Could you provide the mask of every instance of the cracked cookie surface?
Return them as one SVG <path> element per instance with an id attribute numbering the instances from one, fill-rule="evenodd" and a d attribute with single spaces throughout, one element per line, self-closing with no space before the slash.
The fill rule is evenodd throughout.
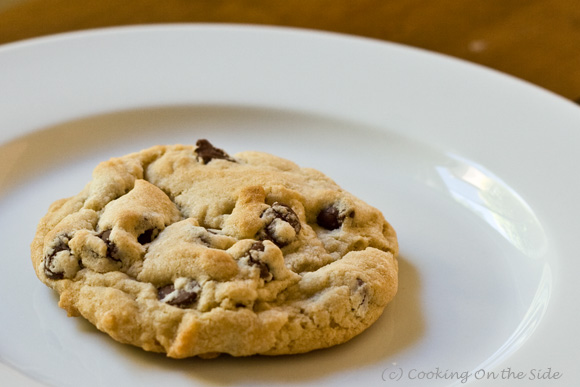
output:
<path id="1" fill-rule="evenodd" d="M 82 316 L 116 340 L 176 358 L 194 356 L 211 357 L 221 353 L 239 356 L 301 353 L 342 343 L 362 332 L 378 318 L 397 291 L 397 241 L 395 232 L 380 212 L 342 189 L 322 173 L 266 153 L 242 152 L 232 156 L 201 139 L 196 146 L 157 146 L 101 163 L 95 168 L 91 182 L 76 196 L 56 201 L 39 223 L 31 248 L 33 265 L 40 280 L 60 294 L 59 305 L 71 316 Z"/>

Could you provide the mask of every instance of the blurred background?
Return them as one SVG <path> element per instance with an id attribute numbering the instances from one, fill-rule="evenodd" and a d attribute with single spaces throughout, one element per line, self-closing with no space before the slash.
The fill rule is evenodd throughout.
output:
<path id="1" fill-rule="evenodd" d="M 580 0 L 308 0 L 0 0 L 0 44 L 57 33 L 102 27 L 140 24 L 193 22 L 238 23 L 287 26 L 344 33 L 400 43 L 449 55 L 483 65 L 517 77 L 549 90 L 563 97 L 580 103 Z"/>

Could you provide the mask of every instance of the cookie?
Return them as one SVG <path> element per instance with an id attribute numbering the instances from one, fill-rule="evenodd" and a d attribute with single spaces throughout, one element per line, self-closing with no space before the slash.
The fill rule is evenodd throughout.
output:
<path id="1" fill-rule="evenodd" d="M 31 248 L 33 265 L 39 279 L 60 294 L 59 305 L 71 316 L 82 316 L 116 340 L 175 358 L 195 356 L 210 357 L 223 353 L 234 356 L 295 354 L 340 344 L 360 333 L 376 321 L 397 291 L 397 241 L 395 232 L 379 211 L 343 190 L 327 176 L 313 169 L 302 168 L 290 161 L 261 152 L 244 152 L 231 156 L 201 139 L 196 146 L 157 146 L 101 163 L 95 169 L 91 180 L 78 195 L 54 202 L 39 223 Z"/>

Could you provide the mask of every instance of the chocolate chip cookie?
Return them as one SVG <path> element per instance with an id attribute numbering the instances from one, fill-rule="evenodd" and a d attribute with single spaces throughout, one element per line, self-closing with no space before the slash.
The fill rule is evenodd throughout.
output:
<path id="1" fill-rule="evenodd" d="M 71 316 L 82 316 L 116 340 L 176 358 L 193 356 L 210 357 L 223 353 L 235 356 L 294 354 L 339 344 L 359 334 L 376 320 L 397 291 L 397 241 L 395 232 L 379 211 L 343 190 L 321 172 L 298 166 L 290 161 L 261 152 L 243 152 L 232 156 L 201 139 L 196 146 L 158 146 L 101 163 L 94 170 L 92 179 L 78 195 L 54 202 L 40 222 L 31 248 L 33 265 L 40 280 L 60 294 L 59 305 Z"/>

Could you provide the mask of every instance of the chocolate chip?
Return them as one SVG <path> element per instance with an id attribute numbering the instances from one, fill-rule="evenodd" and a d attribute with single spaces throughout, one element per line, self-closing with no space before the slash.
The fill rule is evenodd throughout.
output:
<path id="1" fill-rule="evenodd" d="M 117 247 L 115 243 L 110 240 L 110 235 L 112 231 L 113 230 L 105 230 L 98 235 L 105 243 L 107 247 L 107 256 L 113 260 L 119 262 L 121 261 L 120 255 Z"/>
<path id="2" fill-rule="evenodd" d="M 157 234 L 157 230 L 155 229 L 149 229 L 144 232 L 140 235 L 138 237 L 138 242 L 143 245 L 149 243 L 151 243 L 156 236 Z"/>
<path id="3" fill-rule="evenodd" d="M 208 141 L 204 139 L 197 140 L 196 146 L 197 146 L 196 150 L 197 158 L 202 160 L 204 164 L 208 164 L 211 160 L 216 159 L 223 159 L 228 161 L 235 162 L 228 154 L 221 149 L 216 148 Z"/>
<path id="4" fill-rule="evenodd" d="M 266 220 L 266 225 L 262 231 L 257 235 L 262 239 L 266 239 L 270 240 L 280 247 L 285 246 L 292 242 L 293 238 L 289 238 L 289 236 L 280 234 L 277 230 L 279 220 L 288 223 L 293 228 L 296 235 L 301 231 L 301 223 L 296 213 L 287 205 L 276 202 L 262 213 L 261 218 Z"/>
<path id="5" fill-rule="evenodd" d="M 65 273 L 61 272 L 56 273 L 52 271 L 45 266 L 44 271 L 45 274 L 47 278 L 54 280 L 60 280 L 64 278 L 64 274 Z"/>
<path id="6" fill-rule="evenodd" d="M 262 261 L 259 257 L 259 252 L 265 251 L 265 245 L 260 241 L 256 241 L 258 242 L 254 242 L 248 251 L 247 256 L 248 254 L 248 261 L 250 264 L 258 267 L 260 271 L 260 278 L 268 280 L 272 278 L 268 265 Z"/>
<path id="7" fill-rule="evenodd" d="M 339 212 L 337 208 L 333 206 L 331 206 L 324 209 L 318 214 L 317 219 L 317 224 L 320 226 L 325 228 L 329 230 L 333 230 L 338 228 L 341 226 L 341 222 L 339 220 Z"/>
<path id="8" fill-rule="evenodd" d="M 158 288 L 158 293 L 157 295 L 159 300 L 162 300 L 171 293 L 175 291 L 175 288 L 173 284 L 169 284 Z"/>
<path id="9" fill-rule="evenodd" d="M 345 214 L 339 212 L 338 208 L 334 206 L 330 206 L 325 208 L 318 214 L 317 219 L 317 224 L 322 227 L 326 228 L 328 230 L 332 230 L 337 229 L 341 227 L 345 218 Z M 348 217 L 354 217 L 354 210 L 348 213 Z"/>
<path id="10" fill-rule="evenodd" d="M 45 258 L 44 263 L 44 272 L 47 277 L 54 280 L 59 280 L 64 278 L 64 272 L 57 272 L 53 271 L 50 267 L 51 267 L 56 256 L 58 252 L 65 251 L 70 251 L 69 247 L 64 241 L 60 240 L 58 244 L 53 248 L 53 252 Z"/>
<path id="11" fill-rule="evenodd" d="M 182 308 L 186 308 L 192 304 L 197 300 L 200 288 L 197 282 L 193 280 L 189 280 L 184 286 L 177 289 L 174 284 L 169 284 L 162 287 L 158 288 L 157 296 L 159 300 L 173 306 Z"/>
<path id="12" fill-rule="evenodd" d="M 262 241 L 257 241 L 253 243 L 249 250 L 250 253 L 255 251 L 257 252 L 261 252 L 265 251 L 265 247 Z"/>
<path id="13" fill-rule="evenodd" d="M 99 237 L 100 238 L 108 244 L 109 242 L 109 238 L 112 231 L 113 230 L 105 230 L 98 235 Z"/>

